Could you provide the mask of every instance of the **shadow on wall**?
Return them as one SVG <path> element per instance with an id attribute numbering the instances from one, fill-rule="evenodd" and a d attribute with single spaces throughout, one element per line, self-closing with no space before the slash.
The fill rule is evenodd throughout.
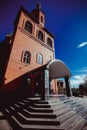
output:
<path id="1" fill-rule="evenodd" d="M 26 73 L 25 75 L 23 75 L 20 77 L 12 81 L 7 84 L 2 86 L 1 94 L 0 95 L 3 97 L 0 99 L 4 99 L 0 102 L 9 102 L 7 103 L 12 102 L 13 102 L 13 101 L 21 99 L 27 96 L 29 97 L 30 95 L 30 97 L 33 96 L 31 92 L 31 87 L 28 81 L 29 77 Z"/>
<path id="2" fill-rule="evenodd" d="M 44 74 L 42 70 L 35 70 L 37 71 L 29 72 L 19 77 L 5 85 L 3 85 L 0 93 L 1 97 L 0 99 L 2 100 L 0 102 L 3 103 L 8 103 L 13 102 L 17 100 L 22 99 L 25 97 L 32 97 L 36 95 L 36 94 L 40 96 L 41 96 L 43 88 L 42 88 L 44 85 Z"/>

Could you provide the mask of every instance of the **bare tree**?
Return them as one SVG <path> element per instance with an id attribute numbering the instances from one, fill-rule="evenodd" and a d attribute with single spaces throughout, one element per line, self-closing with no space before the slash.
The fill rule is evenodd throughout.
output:
<path id="1" fill-rule="evenodd" d="M 81 95 L 87 95 L 87 75 L 84 79 L 84 83 L 81 83 L 79 86 L 79 91 Z"/>

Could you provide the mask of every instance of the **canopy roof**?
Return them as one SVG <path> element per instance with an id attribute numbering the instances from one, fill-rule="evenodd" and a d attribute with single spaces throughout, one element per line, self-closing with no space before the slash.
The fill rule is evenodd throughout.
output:
<path id="1" fill-rule="evenodd" d="M 54 79 L 58 78 L 69 77 L 71 76 L 71 73 L 69 69 L 65 63 L 60 60 L 53 60 L 50 62 L 49 63 L 47 66 L 48 70 L 49 68 L 49 73 L 50 79 Z"/>

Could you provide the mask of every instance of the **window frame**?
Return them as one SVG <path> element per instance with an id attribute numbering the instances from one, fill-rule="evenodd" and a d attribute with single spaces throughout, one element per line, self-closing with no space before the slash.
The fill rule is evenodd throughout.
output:
<path id="1" fill-rule="evenodd" d="M 38 39 L 42 41 L 43 41 L 44 36 L 42 31 L 39 30 L 38 33 Z"/>
<path id="2" fill-rule="evenodd" d="M 43 19 L 44 19 L 42 15 L 41 17 L 41 23 L 43 23 Z"/>
<path id="3" fill-rule="evenodd" d="M 52 40 L 48 37 L 47 40 L 47 45 L 52 48 L 53 48 Z"/>
<path id="4" fill-rule="evenodd" d="M 38 53 L 36 58 L 36 62 L 39 64 L 43 64 L 43 55 L 40 53 Z M 40 60 L 40 58 L 41 58 L 41 59 Z"/>
<path id="5" fill-rule="evenodd" d="M 22 58 L 23 63 L 30 64 L 30 61 L 31 61 L 31 53 L 29 51 L 25 51 L 23 55 L 23 58 Z M 28 55 L 27 54 L 28 54 Z M 27 56 L 26 55 L 27 55 Z"/>
<path id="6" fill-rule="evenodd" d="M 24 29 L 28 32 L 32 34 L 33 30 L 33 26 L 31 22 L 27 20 L 28 21 L 25 21 Z"/>

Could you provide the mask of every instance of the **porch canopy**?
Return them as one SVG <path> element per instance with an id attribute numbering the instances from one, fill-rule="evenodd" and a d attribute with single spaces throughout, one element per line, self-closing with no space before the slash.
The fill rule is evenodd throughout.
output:
<path id="1" fill-rule="evenodd" d="M 60 78 L 64 78 L 65 80 L 66 88 L 66 92 L 67 96 L 71 96 L 72 94 L 69 81 L 69 77 L 71 76 L 71 73 L 69 69 L 66 64 L 62 61 L 60 60 L 55 60 L 57 59 L 50 61 L 47 66 L 47 67 L 49 70 L 49 78 L 50 80 Z"/>
<path id="2" fill-rule="evenodd" d="M 47 66 L 47 67 L 49 70 L 49 75 L 50 79 L 54 79 L 58 78 L 69 77 L 71 76 L 71 73 L 69 69 L 65 63 L 63 61 L 59 60 L 53 60 L 50 62 L 49 63 Z"/>

